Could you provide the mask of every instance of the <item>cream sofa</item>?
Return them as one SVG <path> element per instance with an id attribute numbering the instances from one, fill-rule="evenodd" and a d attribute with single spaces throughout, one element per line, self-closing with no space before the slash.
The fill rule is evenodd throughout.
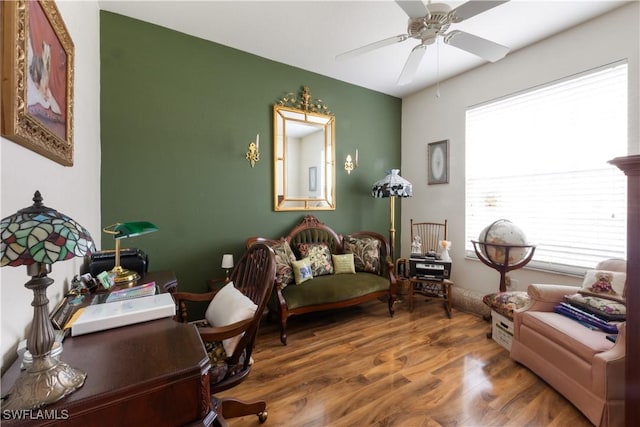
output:
<path id="1" fill-rule="evenodd" d="M 510 355 L 516 361 L 527 367 L 569 400 L 596 426 L 624 426 L 625 370 L 625 322 L 618 324 L 619 332 L 615 343 L 608 340 L 605 332 L 590 329 L 569 318 L 554 312 L 553 307 L 563 301 L 565 295 L 576 293 L 577 288 L 570 286 L 533 284 L 528 287 L 531 304 L 514 312 L 514 333 Z M 627 263 L 623 260 L 608 260 L 600 263 L 595 269 L 602 270 L 625 272 Z"/>

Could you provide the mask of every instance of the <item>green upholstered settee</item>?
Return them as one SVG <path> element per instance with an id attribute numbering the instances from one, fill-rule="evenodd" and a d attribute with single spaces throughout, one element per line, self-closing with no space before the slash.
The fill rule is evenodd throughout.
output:
<path id="1" fill-rule="evenodd" d="M 269 304 L 269 312 L 279 317 L 281 330 L 280 339 L 285 346 L 287 342 L 286 326 L 288 317 L 295 315 L 350 306 L 374 299 L 387 299 L 389 314 L 393 316 L 396 297 L 396 281 L 393 271 L 393 264 L 389 255 L 390 249 L 387 240 L 377 232 L 361 231 L 339 236 L 335 231 L 312 215 L 307 215 L 287 235 L 277 240 L 260 237 L 247 238 L 247 247 L 256 242 L 264 242 L 270 245 L 276 254 L 277 270 L 276 285 Z M 313 273 L 312 277 L 295 277 L 302 258 L 311 263 Z M 349 266 L 351 257 L 353 253 L 353 263 Z M 342 257 L 332 255 L 347 255 Z"/>

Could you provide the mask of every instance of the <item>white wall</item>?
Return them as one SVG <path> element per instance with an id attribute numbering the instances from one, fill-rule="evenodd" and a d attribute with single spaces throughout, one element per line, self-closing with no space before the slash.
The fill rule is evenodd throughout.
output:
<path id="1" fill-rule="evenodd" d="M 629 154 L 640 153 L 639 109 L 640 77 L 639 63 L 640 35 L 639 27 L 640 3 L 634 2 L 608 14 L 510 54 L 499 62 L 485 65 L 440 84 L 440 99 L 436 98 L 436 89 L 432 87 L 403 99 L 402 122 L 402 176 L 413 183 L 413 197 L 402 200 L 402 219 L 401 254 L 407 256 L 410 250 L 409 223 L 411 218 L 419 220 L 449 220 L 449 238 L 452 242 L 451 255 L 453 260 L 452 275 L 456 287 L 483 294 L 498 291 L 499 273 L 487 267 L 479 261 L 464 259 L 465 234 L 465 164 L 464 159 L 465 111 L 467 107 L 622 59 L 628 59 L 629 85 Z M 450 140 L 450 184 L 427 186 L 427 143 L 445 139 Z M 577 285 L 582 282 L 579 278 L 549 274 L 526 269 L 511 272 L 511 277 L 519 282 L 517 290 L 525 290 L 529 283 L 560 283 Z M 505 160 L 496 156 L 496 165 Z"/>
<path id="2" fill-rule="evenodd" d="M 100 207 L 100 108 L 99 11 L 96 1 L 63 1 L 55 2 L 75 46 L 74 167 L 65 167 L 4 138 L 0 142 L 0 217 L 4 218 L 31 204 L 34 191 L 41 190 L 44 204 L 69 216 L 85 227 L 98 242 L 101 236 Z M 24 339 L 33 314 L 31 303 L 34 294 L 23 286 L 29 278 L 26 273 L 26 267 L 2 267 L 0 271 L 0 299 L 2 372 L 15 360 L 15 349 L 20 340 Z M 50 276 L 56 281 L 47 291 L 51 308 L 57 303 L 82 264 L 82 259 L 74 259 L 53 264 Z"/>

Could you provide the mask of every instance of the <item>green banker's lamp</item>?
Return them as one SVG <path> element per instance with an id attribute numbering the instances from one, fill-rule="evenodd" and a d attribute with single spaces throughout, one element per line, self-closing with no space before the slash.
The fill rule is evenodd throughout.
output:
<path id="1" fill-rule="evenodd" d="M 114 236 L 115 240 L 115 261 L 114 268 L 110 271 L 113 275 L 115 284 L 119 284 L 136 281 L 141 278 L 137 272 L 124 269 L 120 264 L 120 240 L 126 238 L 137 236 L 157 231 L 159 227 L 149 222 L 141 221 L 129 222 L 112 224 L 103 228 L 103 232 Z"/>

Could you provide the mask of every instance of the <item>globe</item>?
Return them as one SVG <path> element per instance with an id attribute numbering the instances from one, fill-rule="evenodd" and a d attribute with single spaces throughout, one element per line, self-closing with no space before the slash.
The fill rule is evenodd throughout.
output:
<path id="1" fill-rule="evenodd" d="M 499 265 L 512 265 L 524 259 L 530 251 L 530 247 L 520 248 L 510 247 L 508 253 L 508 260 L 506 248 L 510 245 L 528 245 L 526 237 L 523 231 L 509 220 L 504 219 L 500 219 L 485 227 L 481 232 L 479 237 L 480 249 L 484 256 L 493 262 Z M 481 243 L 487 243 L 504 246 L 494 246 Z"/>

